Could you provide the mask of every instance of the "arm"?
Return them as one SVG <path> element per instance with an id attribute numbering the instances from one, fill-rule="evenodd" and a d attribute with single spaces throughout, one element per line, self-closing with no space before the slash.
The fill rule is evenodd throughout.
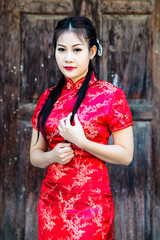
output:
<path id="1" fill-rule="evenodd" d="M 133 134 L 132 127 L 128 127 L 122 130 L 114 132 L 112 132 L 113 138 L 113 145 L 107 145 L 101 144 L 94 142 L 91 141 L 86 138 L 81 124 L 78 119 L 77 115 L 75 115 L 75 126 L 71 126 L 70 123 L 70 119 L 71 115 L 70 113 L 66 119 L 62 119 L 59 128 L 60 134 L 67 140 L 75 144 L 79 147 L 89 152 L 97 157 L 102 160 L 109 163 L 116 164 L 122 164 L 127 165 L 132 161 L 133 155 Z"/>
<path id="2" fill-rule="evenodd" d="M 41 133 L 40 132 L 39 138 L 37 143 L 37 136 L 38 132 L 37 130 L 33 128 L 31 141 L 30 152 L 30 160 L 33 166 L 34 165 L 35 167 L 44 168 L 45 168 L 54 163 L 66 164 L 67 163 L 73 158 L 74 154 L 72 149 L 71 148 L 69 143 L 60 143 L 55 146 L 51 151 L 46 151 L 48 150 L 48 146 L 46 142 Z"/>
<path id="3" fill-rule="evenodd" d="M 113 145 L 105 145 L 93 142 L 86 139 L 82 144 L 82 148 L 87 151 L 104 161 L 110 163 L 115 164 L 119 164 L 128 165 L 132 161 L 133 155 L 133 134 L 132 127 L 129 127 L 122 130 L 114 132 L 112 132 L 113 140 Z"/>

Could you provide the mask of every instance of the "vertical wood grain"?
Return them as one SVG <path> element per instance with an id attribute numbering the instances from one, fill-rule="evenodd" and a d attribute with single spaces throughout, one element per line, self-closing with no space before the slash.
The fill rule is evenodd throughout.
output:
<path id="1" fill-rule="evenodd" d="M 17 168 L 18 152 L 17 119 L 17 115 L 19 96 L 19 78 L 19 39 L 19 14 L 15 11 L 16 7 L 16 2 L 12 0 L 10 1 L 4 1 L 4 34 L 5 38 L 4 45 L 4 65 L 3 69 L 4 73 L 4 102 L 5 100 L 4 109 L 4 115 L 3 122 L 5 130 L 4 131 L 4 161 L 5 161 L 3 170 L 5 174 L 4 176 L 3 189 L 3 200 L 4 214 L 3 218 L 4 230 L 4 239 L 8 239 L 8 240 L 17 238 L 17 228 L 16 230 L 17 222 L 17 198 L 18 194 L 17 189 L 17 174 L 18 176 Z"/>
<path id="2" fill-rule="evenodd" d="M 151 127 L 150 122 L 134 122 L 134 142 L 135 148 L 133 161 L 130 166 L 125 167 L 117 165 L 108 165 L 110 176 L 110 182 L 115 204 L 115 212 L 114 239 L 117 240 L 121 239 L 130 240 L 140 239 L 143 240 L 147 240 L 151 239 L 151 186 L 152 184 L 151 179 L 152 175 L 151 162 L 152 145 L 150 135 L 151 137 Z"/>
<path id="3" fill-rule="evenodd" d="M 72 0 L 73 6 L 73 11 L 72 16 L 84 16 L 86 12 L 86 1 L 84 0 L 75 0 L 77 1 L 73 0 Z"/>
<path id="4" fill-rule="evenodd" d="M 0 240 L 2 240 L 4 235 L 3 236 L 4 232 L 3 218 L 4 214 L 3 197 L 3 188 L 4 170 L 4 124 L 3 120 L 4 116 L 4 74 L 3 70 L 4 64 L 4 1 L 1 1 L 0 4 L 0 23 L 1 21 L 0 28 L 0 131 L 1 135 L 0 140 Z"/>
<path id="5" fill-rule="evenodd" d="M 113 81 L 116 74 L 117 78 L 117 82 L 116 84 L 124 90 L 127 98 L 132 99 L 149 99 L 150 93 L 151 70 L 150 66 L 151 56 L 151 48 L 150 41 L 151 37 L 150 32 L 150 25 L 149 23 L 151 20 L 149 15 L 118 15 L 111 14 L 103 16 L 103 29 L 104 34 L 103 38 L 104 50 L 103 60 L 104 64 L 103 69 L 103 77 L 108 81 Z M 108 69 L 108 71 L 105 70 Z"/>
<path id="6" fill-rule="evenodd" d="M 39 169 L 32 166 L 29 159 L 29 153 L 31 134 L 31 126 L 30 121 L 19 121 L 18 127 L 21 134 L 19 136 L 19 153 L 18 170 L 20 174 L 18 176 L 19 194 L 18 192 L 19 200 L 19 207 L 18 205 L 19 213 L 19 218 L 21 219 L 21 223 L 19 229 L 19 239 L 30 240 L 34 239 L 38 239 L 38 228 L 37 207 L 38 201 L 41 184 L 44 174 L 45 171 L 43 169 Z"/>
<path id="7" fill-rule="evenodd" d="M 152 231 L 151 227 L 152 213 L 151 203 L 152 199 L 152 146 L 151 142 L 152 136 L 152 127 L 151 123 L 152 117 L 144 123 L 143 116 L 150 116 L 148 111 L 151 105 L 153 110 L 152 101 L 152 69 L 151 65 L 152 57 L 152 45 L 151 16 L 153 1 L 139 1 L 137 5 L 135 1 L 101 1 L 95 0 L 93 4 L 100 3 L 98 12 L 100 27 L 99 31 L 102 37 L 103 49 L 102 63 L 103 80 L 110 81 L 122 88 L 125 92 L 131 107 L 135 111 L 133 112 L 134 120 L 139 120 L 134 122 L 135 152 L 133 161 L 129 167 L 118 166 L 114 165 L 108 165 L 110 176 L 110 181 L 114 198 L 115 206 L 115 214 L 114 239 L 117 240 L 121 239 L 126 240 L 150 240 Z M 91 1 L 87 1 L 89 4 L 88 9 L 89 17 L 94 18 Z M 135 114 L 141 111 L 141 117 Z"/>
<path id="8" fill-rule="evenodd" d="M 134 121 L 135 147 L 134 162 L 128 167 L 108 165 L 112 189 L 115 202 L 115 240 L 158 240 L 160 236 L 159 224 L 160 220 L 160 105 L 160 46 L 159 42 L 160 36 L 160 0 L 115 0 L 111 1 L 105 0 L 64 0 L 60 1 L 54 0 L 0 0 L 0 52 L 0 130 L 1 134 L 0 143 L 0 240 L 30 240 L 37 239 L 37 205 L 41 182 L 44 172 L 31 166 L 29 159 L 29 150 L 31 131 L 30 119 L 33 111 L 33 105 L 44 89 L 57 82 L 57 70 L 54 64 L 51 40 L 53 36 L 52 30 L 57 20 L 69 15 L 86 15 L 93 21 L 96 27 L 100 41 L 103 45 L 104 55 L 97 63 L 100 70 L 100 76 L 105 72 L 105 80 L 110 81 L 110 72 L 113 67 L 118 74 L 120 82 L 130 100 L 128 100 L 133 110 Z M 152 109 L 154 118 L 152 120 Z"/>
<path id="9" fill-rule="evenodd" d="M 21 16 L 21 89 L 20 87 L 21 95 L 21 102 L 30 102 L 36 99 L 36 102 L 42 92 L 49 87 L 56 85 L 58 80 L 58 77 L 57 73 L 58 69 L 55 60 L 54 56 L 53 37 L 54 28 L 57 21 L 64 17 L 60 16 L 36 15 L 32 15 L 26 14 Z"/>
<path id="10" fill-rule="evenodd" d="M 153 205 L 152 203 L 153 208 L 152 235 L 152 239 L 154 240 L 158 240 L 160 237 L 160 230 L 159 226 L 160 220 L 160 40 L 159 42 L 160 36 L 160 1 L 156 0 L 155 3 L 155 10 L 153 16 L 152 26 L 153 28 L 153 66 L 152 64 L 153 70 L 153 79 L 154 93 L 153 91 L 154 99 L 153 97 L 154 109 L 153 130 L 153 139 L 152 137 L 153 143 L 153 195 Z"/>

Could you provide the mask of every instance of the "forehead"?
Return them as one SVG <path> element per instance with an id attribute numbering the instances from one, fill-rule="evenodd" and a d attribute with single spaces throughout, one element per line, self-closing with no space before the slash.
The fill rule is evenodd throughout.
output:
<path id="1" fill-rule="evenodd" d="M 80 35 L 79 35 L 76 33 L 72 31 L 66 31 L 62 33 L 61 33 L 58 39 L 57 40 L 57 44 L 69 45 L 73 45 L 78 44 L 87 45 L 88 47 L 88 43 L 82 34 Z"/>

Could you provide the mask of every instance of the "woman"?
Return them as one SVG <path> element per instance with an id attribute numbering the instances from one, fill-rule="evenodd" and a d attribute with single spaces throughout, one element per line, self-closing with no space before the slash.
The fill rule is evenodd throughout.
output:
<path id="1" fill-rule="evenodd" d="M 41 240 L 80 240 L 100 240 L 105 239 L 109 240 L 113 239 L 114 206 L 109 183 L 109 178 L 105 162 L 115 164 L 122 164 L 127 165 L 132 161 L 133 153 L 132 119 L 128 104 L 124 95 L 123 91 L 110 83 L 98 80 L 95 76 L 91 61 L 97 54 L 101 55 L 101 47 L 97 39 L 96 33 L 92 23 L 87 17 L 69 17 L 58 22 L 54 36 L 55 57 L 59 68 L 63 75 L 56 88 L 55 87 L 47 89 L 42 95 L 39 100 L 32 119 L 33 130 L 31 143 L 30 156 L 31 163 L 36 167 L 47 168 L 46 174 L 42 184 L 38 206 L 38 239 Z M 107 145 L 111 132 L 113 137 L 113 145 Z"/>

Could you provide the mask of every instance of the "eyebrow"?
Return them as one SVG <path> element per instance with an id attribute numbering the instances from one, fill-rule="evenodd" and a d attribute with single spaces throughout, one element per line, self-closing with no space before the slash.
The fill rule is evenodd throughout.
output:
<path id="1" fill-rule="evenodd" d="M 72 47 L 74 47 L 80 45 L 84 45 L 79 43 L 77 44 L 72 45 Z M 65 47 L 65 45 L 61 44 L 57 44 L 57 46 L 61 46 Z"/>

